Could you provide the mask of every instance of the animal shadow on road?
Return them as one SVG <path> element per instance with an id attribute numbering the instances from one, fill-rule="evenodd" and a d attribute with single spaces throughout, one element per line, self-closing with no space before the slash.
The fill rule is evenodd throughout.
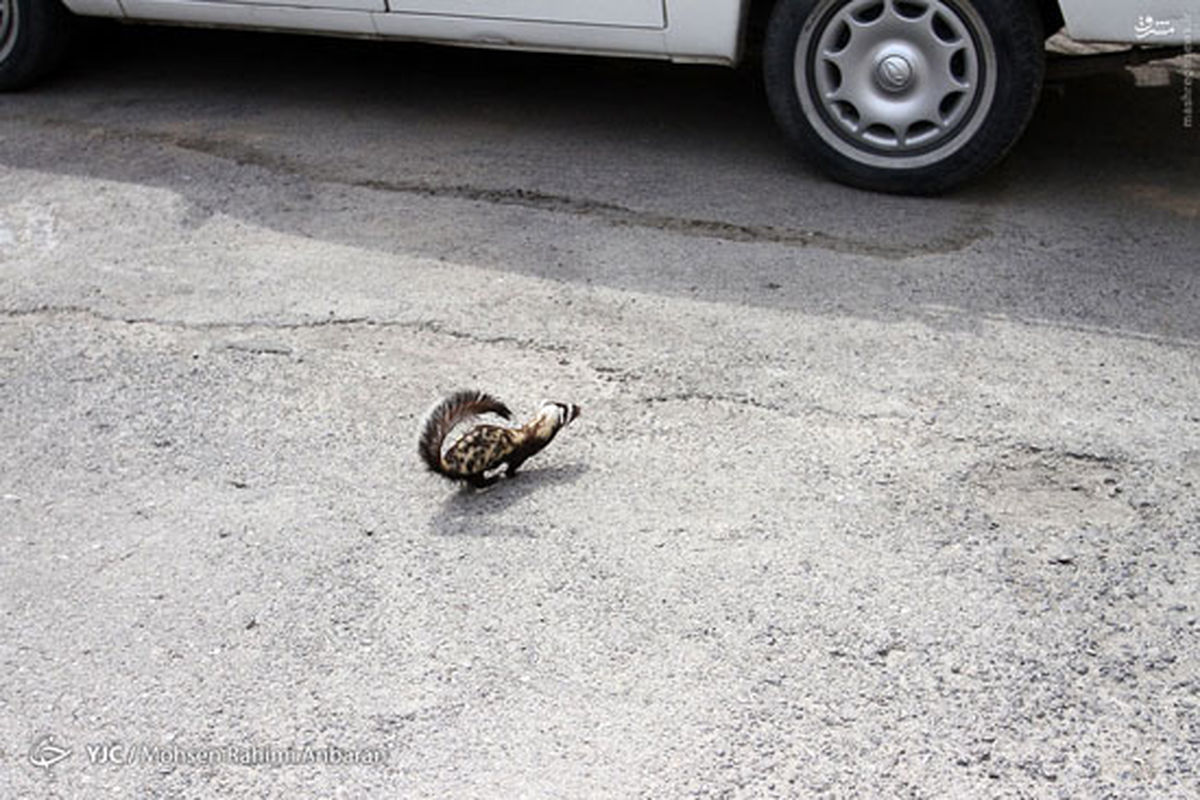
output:
<path id="1" fill-rule="evenodd" d="M 575 483 L 588 469 L 585 464 L 576 463 L 559 466 L 520 471 L 515 478 L 501 480 L 485 490 L 475 490 L 465 487 L 449 496 L 431 522 L 431 533 L 444 536 L 471 536 L 482 537 L 493 536 L 534 538 L 537 534 L 529 527 L 498 522 L 492 518 L 541 489 L 554 485 Z"/>

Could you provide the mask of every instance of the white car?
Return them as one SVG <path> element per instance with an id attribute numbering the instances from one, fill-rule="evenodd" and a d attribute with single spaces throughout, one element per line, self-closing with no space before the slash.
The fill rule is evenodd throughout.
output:
<path id="1" fill-rule="evenodd" d="M 761 60 L 768 100 L 780 125 L 802 153 L 836 179 L 859 187 L 906 193 L 937 193 L 979 174 L 999 160 L 1020 135 L 1038 99 L 1044 68 L 1044 38 L 1063 26 L 1077 40 L 1190 46 L 1193 24 L 1200 26 L 1200 0 L 591 0 L 0 0 L 0 89 L 24 88 L 46 73 L 62 55 L 72 15 L 113 17 L 131 21 L 285 30 L 335 35 L 418 40 L 487 47 L 644 57 L 735 65 L 752 58 Z"/>

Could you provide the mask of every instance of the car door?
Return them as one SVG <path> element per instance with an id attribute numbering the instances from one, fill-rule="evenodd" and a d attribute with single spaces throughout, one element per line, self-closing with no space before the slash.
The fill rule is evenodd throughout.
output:
<path id="1" fill-rule="evenodd" d="M 469 17 L 505 20 L 652 28 L 663 28 L 665 23 L 663 0 L 389 0 L 387 4 L 390 12 L 443 16 Z"/>

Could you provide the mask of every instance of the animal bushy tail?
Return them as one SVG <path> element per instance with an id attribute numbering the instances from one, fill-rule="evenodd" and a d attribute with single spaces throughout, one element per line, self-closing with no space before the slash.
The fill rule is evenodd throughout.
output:
<path id="1" fill-rule="evenodd" d="M 430 409 L 422 423 L 418 446 L 420 456 L 431 471 L 447 474 L 442 459 L 442 448 L 445 438 L 456 425 L 469 418 L 487 413 L 497 414 L 505 419 L 511 419 L 511 413 L 505 404 L 490 395 L 478 390 L 460 390 L 441 400 Z"/>

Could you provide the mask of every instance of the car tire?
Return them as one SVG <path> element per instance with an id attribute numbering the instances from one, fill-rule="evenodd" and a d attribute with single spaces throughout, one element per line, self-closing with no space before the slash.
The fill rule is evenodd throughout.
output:
<path id="1" fill-rule="evenodd" d="M 0 0 L 0 92 L 25 88 L 48 74 L 62 60 L 70 30 L 71 15 L 58 0 Z"/>
<path id="2" fill-rule="evenodd" d="M 778 0 L 769 21 L 762 55 L 768 103 L 785 134 L 808 159 L 837 181 L 860 188 L 902 194 L 937 194 L 978 176 L 1002 158 L 1023 132 L 1039 97 L 1045 67 L 1040 15 L 1030 2 L 1006 0 Z"/>

